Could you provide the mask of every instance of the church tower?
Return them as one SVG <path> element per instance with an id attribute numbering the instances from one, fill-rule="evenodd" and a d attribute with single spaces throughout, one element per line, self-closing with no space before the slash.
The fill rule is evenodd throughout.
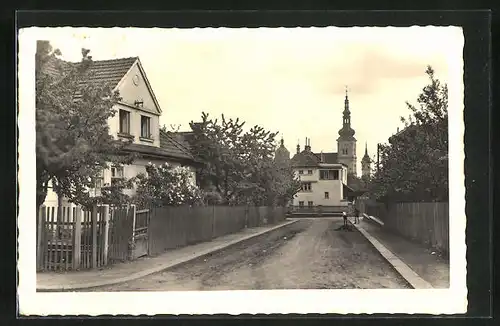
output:
<path id="1" fill-rule="evenodd" d="M 355 177 L 357 175 L 356 156 L 356 140 L 354 137 L 355 131 L 351 127 L 351 114 L 349 108 L 349 101 L 348 96 L 347 89 L 346 87 L 346 92 L 344 105 L 343 118 L 343 127 L 338 132 L 340 137 L 337 140 L 338 162 L 347 165 L 348 169 L 348 173 L 352 173 Z"/>
<path id="2" fill-rule="evenodd" d="M 365 153 L 361 161 L 362 169 L 362 177 L 369 177 L 371 173 L 371 164 L 372 162 L 368 154 L 367 148 L 367 144 L 365 142 Z"/>
<path id="3" fill-rule="evenodd" d="M 290 153 L 286 148 L 284 145 L 284 141 L 283 138 L 282 138 L 279 146 L 275 153 L 275 162 L 281 165 L 286 166 L 290 164 Z"/>

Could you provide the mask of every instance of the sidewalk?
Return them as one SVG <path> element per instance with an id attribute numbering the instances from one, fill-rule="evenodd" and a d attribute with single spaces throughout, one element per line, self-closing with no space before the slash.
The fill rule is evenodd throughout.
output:
<path id="1" fill-rule="evenodd" d="M 427 282 L 434 288 L 449 288 L 449 262 L 445 259 L 441 257 L 436 253 L 432 254 L 433 251 L 425 246 L 406 239 L 393 233 L 389 232 L 374 222 L 369 221 L 365 218 L 361 218 L 360 224 L 354 224 L 358 229 L 362 229 L 379 242 L 398 258 L 420 277 Z"/>
<path id="2" fill-rule="evenodd" d="M 169 250 L 162 254 L 155 257 L 146 257 L 137 259 L 137 260 L 114 264 L 98 270 L 91 270 L 67 272 L 49 272 L 37 273 L 37 291 L 68 291 L 95 287 L 115 284 L 129 281 L 143 277 L 201 257 L 221 250 L 243 241 L 251 239 L 291 224 L 297 222 L 296 220 L 287 220 L 277 225 L 266 226 L 245 229 L 240 232 L 216 238 L 209 242 L 205 242 L 176 249 Z"/>

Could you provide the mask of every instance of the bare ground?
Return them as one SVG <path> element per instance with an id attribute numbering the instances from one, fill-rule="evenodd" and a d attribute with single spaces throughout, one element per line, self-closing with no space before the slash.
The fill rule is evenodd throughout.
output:
<path id="1" fill-rule="evenodd" d="M 178 267 L 126 283 L 93 289 L 90 291 L 137 291 L 224 290 L 289 289 L 345 289 L 360 288 L 365 289 L 388 288 L 410 288 L 407 284 L 378 253 L 366 239 L 356 231 L 335 230 L 343 224 L 340 218 L 330 218 L 328 219 L 305 219 L 250 242 L 243 243 Z"/>

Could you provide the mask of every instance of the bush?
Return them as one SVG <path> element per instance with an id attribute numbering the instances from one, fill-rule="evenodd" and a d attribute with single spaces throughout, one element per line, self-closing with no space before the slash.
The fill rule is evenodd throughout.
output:
<path id="1" fill-rule="evenodd" d="M 158 206 L 169 206 L 192 205 L 197 205 L 202 204 L 202 194 L 191 177 L 189 169 L 184 167 L 174 167 L 167 163 L 157 166 L 155 164 L 149 163 L 146 167 L 147 174 L 139 174 L 136 178 L 137 192 L 133 200 L 139 207 L 143 208 L 151 205 Z"/>

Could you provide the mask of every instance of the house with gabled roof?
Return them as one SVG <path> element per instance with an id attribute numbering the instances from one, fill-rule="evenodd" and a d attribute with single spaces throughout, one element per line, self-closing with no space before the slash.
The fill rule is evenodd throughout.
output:
<path id="1" fill-rule="evenodd" d="M 297 151 L 290 161 L 296 176 L 300 179 L 301 184 L 301 188 L 293 200 L 292 206 L 303 208 L 311 208 L 321 206 L 326 209 L 329 207 L 347 207 L 349 202 L 349 194 L 352 190 L 347 185 L 348 165 L 338 162 L 337 153 L 315 153 L 311 150 L 310 139 L 306 139 L 306 144 L 302 152 L 297 144 Z"/>
<path id="2" fill-rule="evenodd" d="M 115 91 L 119 91 L 121 99 L 115 106 L 117 113 L 108 120 L 111 135 L 118 139 L 131 140 L 130 144 L 125 147 L 126 151 L 136 153 L 138 158 L 131 165 L 110 167 L 110 169 L 104 170 L 100 180 L 96 185 L 95 194 L 102 187 L 112 184 L 114 180 L 122 178 L 131 178 L 146 171 L 146 166 L 149 162 L 159 165 L 166 162 L 174 166 L 184 166 L 190 168 L 193 179 L 196 183 L 196 170 L 202 163 L 194 157 L 182 133 L 164 132 L 160 127 L 160 118 L 162 111 L 139 58 L 132 57 L 119 59 L 92 61 L 90 78 L 85 82 L 92 83 L 108 83 Z M 57 202 L 57 196 L 49 189 L 45 203 Z M 125 190 L 129 195 L 134 194 L 135 189 Z"/>

